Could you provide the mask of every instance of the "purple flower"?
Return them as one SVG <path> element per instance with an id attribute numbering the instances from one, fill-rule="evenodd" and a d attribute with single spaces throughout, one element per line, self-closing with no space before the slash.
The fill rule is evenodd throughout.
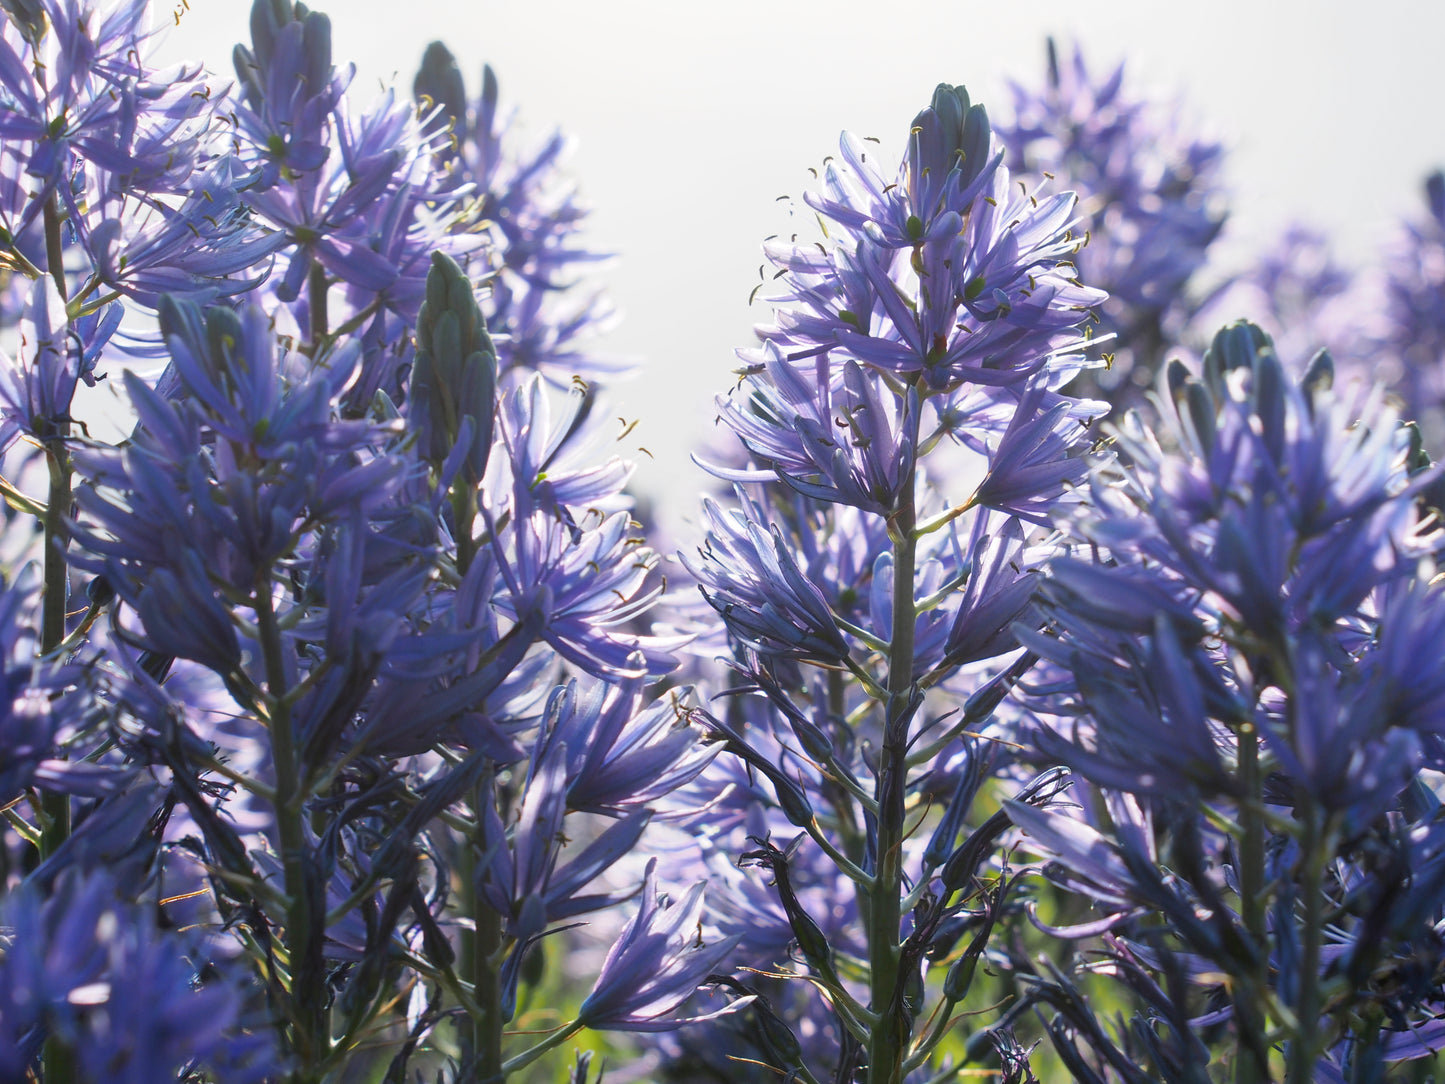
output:
<path id="1" fill-rule="evenodd" d="M 882 386 L 878 374 L 849 361 L 842 366 L 841 387 L 834 388 L 835 374 L 824 359 L 801 371 L 783 359 L 775 344 L 768 343 L 767 379 L 750 382 L 751 392 L 745 404 L 719 399 L 720 418 L 735 431 L 754 460 L 803 495 L 817 500 L 836 501 L 882 515 L 893 509 L 899 490 L 911 477 L 920 408 L 916 391 L 910 392 L 901 408 L 893 394 Z M 736 481 L 757 480 L 759 471 L 708 467 L 711 473 Z"/>
<path id="2" fill-rule="evenodd" d="M 777 525 L 769 527 L 764 513 L 738 490 L 747 510 L 725 512 L 710 500 L 703 501 L 709 529 L 706 547 L 696 559 L 683 555 L 683 563 L 697 579 L 704 596 L 724 620 L 733 635 L 766 656 L 837 662 L 848 655 L 848 647 L 820 589 L 804 576 Z"/>
<path id="3" fill-rule="evenodd" d="M 88 373 L 94 364 L 95 357 L 120 320 L 118 307 L 105 315 L 114 319 L 91 320 L 73 327 L 67 319 L 65 302 L 50 275 L 33 282 L 19 331 L 19 342 L 15 359 L 0 350 L 0 450 L 8 449 L 22 433 L 42 442 L 59 434 L 61 423 L 69 421 L 71 401 L 82 372 Z"/>
<path id="4" fill-rule="evenodd" d="M 234 58 L 244 106 L 236 112 L 240 129 L 264 154 L 269 165 L 266 183 L 274 184 L 284 170 L 303 174 L 319 169 L 329 156 L 327 121 L 350 81 L 351 72 L 337 73 L 332 64 L 330 19 L 322 12 L 311 12 L 283 0 L 254 0 L 250 23 L 252 46 L 237 45 Z"/>
<path id="5" fill-rule="evenodd" d="M 1406 223 L 1388 252 L 1385 269 L 1383 346 L 1386 357 L 1395 359 L 1401 370 L 1391 382 L 1393 389 L 1405 399 L 1408 414 L 1420 423 L 1428 450 L 1437 457 L 1445 445 L 1445 384 L 1440 376 L 1445 363 L 1445 173 L 1435 171 L 1425 181 L 1426 214 Z"/>
<path id="6" fill-rule="evenodd" d="M 565 765 L 567 806 L 578 811 L 616 814 L 637 806 L 650 804 L 690 782 L 708 766 L 719 747 L 707 744 L 684 705 L 691 691 L 687 688 L 671 690 L 667 696 L 644 708 L 643 678 L 631 677 L 610 688 L 593 680 L 582 686 L 575 680 L 554 690 L 549 700 L 534 757 L 542 765 L 559 758 Z"/>
<path id="7" fill-rule="evenodd" d="M 549 923 L 609 907 L 627 896 L 607 892 L 581 896 L 580 892 L 637 845 L 652 813 L 647 809 L 633 809 L 612 823 L 566 862 L 561 862 L 563 820 L 568 812 L 566 766 L 559 758 L 540 764 L 535 763 L 528 778 L 514 830 L 506 831 L 494 807 L 483 811 L 486 862 L 478 871 L 478 891 L 485 903 L 507 919 L 508 931 L 518 942 L 517 953 L 523 952 L 525 943 L 542 935 Z"/>
<path id="8" fill-rule="evenodd" d="M 1394 369 L 1393 351 L 1381 348 L 1388 322 L 1379 274 L 1347 266 L 1333 249 L 1326 233 L 1308 226 L 1293 223 L 1269 240 L 1269 247 L 1255 254 L 1246 268 L 1200 307 L 1181 336 L 1206 341 L 1223 322 L 1244 318 L 1258 325 L 1271 337 L 1281 358 L 1307 363 L 1320 349 L 1327 349 L 1338 369 L 1340 381 L 1357 380 L 1367 387 L 1379 379 L 1397 385 L 1401 374 Z"/>
<path id="9" fill-rule="evenodd" d="M 989 471 L 971 499 L 979 505 L 999 510 L 1040 526 L 1049 526 L 1053 515 L 1069 498 L 1069 492 L 1088 475 L 1088 464 L 1082 453 L 1082 428 L 1072 415 L 1073 401 L 1046 392 L 1040 385 L 1030 385 L 1021 395 L 1007 427 L 989 456 Z"/>
<path id="10" fill-rule="evenodd" d="M 77 208 L 68 181 L 82 162 L 101 168 L 129 189 L 153 192 L 174 191 L 205 156 L 214 112 L 210 92 L 198 66 L 161 73 L 145 68 L 141 58 L 149 49 L 149 1 L 135 0 L 107 3 L 41 0 L 46 33 L 28 38 L 12 23 L 0 39 L 0 132 L 9 140 L 30 141 L 27 171 L 41 182 L 34 213 L 56 192 L 74 214 Z"/>
<path id="11" fill-rule="evenodd" d="M 270 272 L 269 256 L 287 242 L 283 234 L 262 230 L 254 225 L 239 191 L 255 177 L 241 169 L 236 160 L 224 156 L 188 180 L 179 207 L 123 192 L 100 196 L 78 224 L 78 239 L 92 261 L 99 282 L 145 306 L 157 307 L 163 294 L 205 303 L 219 296 L 232 296 L 254 289 Z"/>
<path id="12" fill-rule="evenodd" d="M 841 229 L 832 247 L 780 246 L 768 250 L 769 259 L 779 267 L 785 293 L 771 300 L 780 310 L 776 323 L 758 329 L 759 336 L 792 362 L 834 350 L 874 368 L 909 379 L 916 373 L 930 389 L 951 389 L 969 380 L 991 387 L 1008 387 L 1050 367 L 1080 337 L 1075 330 L 1104 295 L 1077 284 L 1070 261 L 1079 243 L 1068 230 L 1074 216 L 1071 194 L 1040 198 L 1012 189 L 1007 170 L 993 158 L 983 167 L 979 148 L 988 147 L 987 122 L 960 88 L 939 86 L 932 106 L 914 120 L 915 137 L 895 184 L 888 184 L 858 140 L 843 138 L 841 164 L 831 164 L 825 176 L 827 194 L 811 202 Z M 766 362 L 766 356 L 745 351 L 744 360 Z M 899 249 L 913 249 L 906 260 Z"/>
<path id="13" fill-rule="evenodd" d="M 613 309 L 600 290 L 588 280 L 592 267 L 607 257 L 587 248 L 580 233 L 588 213 L 560 169 L 569 141 L 556 132 L 534 147 L 522 146 L 512 114 L 500 108 L 498 82 L 490 66 L 484 68 L 480 98 L 469 103 L 454 58 L 440 41 L 429 45 L 413 88 L 424 108 L 432 110 L 429 131 L 443 135 L 434 145 L 455 189 L 471 188 L 477 201 L 473 227 L 486 229 L 493 243 L 497 268 L 482 304 L 488 327 L 494 334 L 501 373 L 541 373 L 550 384 L 569 388 L 576 377 L 588 382 L 614 379 L 632 371 L 632 363 L 597 353 L 590 341 L 613 321 Z"/>
<path id="14" fill-rule="evenodd" d="M 1175 411 L 1170 453 L 1134 422 L 1119 434 L 1133 467 L 1123 488 L 1095 487 L 1095 502 L 1077 517 L 1082 534 L 1112 555 L 1116 568 L 1059 563 L 1049 590 L 1062 634 L 1061 646 L 1030 636 L 1029 645 L 1072 671 L 1096 723 L 1075 728 L 1071 746 L 1048 731 L 1039 736 L 1043 746 L 1104 786 L 1157 795 L 1182 786 L 1229 794 L 1234 790 L 1230 729 L 1256 718 L 1282 761 L 1282 770 L 1328 805 L 1367 807 L 1398 792 L 1403 780 L 1382 767 L 1418 759 L 1391 724 L 1412 720 L 1432 731 L 1431 715 L 1384 710 L 1366 675 L 1398 688 L 1397 668 L 1412 650 L 1391 627 L 1396 616 L 1412 632 L 1434 622 L 1433 605 L 1404 585 L 1416 578 L 1415 563 L 1439 545 L 1420 521 L 1413 495 L 1426 479 L 1410 480 L 1407 466 L 1408 436 L 1386 409 L 1357 424 L 1325 387 L 1291 385 L 1262 332 L 1237 324 L 1217 335 L 1199 380 L 1171 371 Z M 1253 640 L 1263 642 L 1274 658 L 1262 688 L 1238 653 Z M 1345 656 L 1340 624 L 1377 630 L 1388 653 L 1356 646 Z M 1289 691 L 1278 703 L 1264 693 L 1274 679 Z M 1227 646 L 1212 648 L 1201 642 L 1206 631 Z M 1381 598 L 1397 603 L 1377 610 Z"/>
<path id="15" fill-rule="evenodd" d="M 718 1011 L 690 1019 L 672 1016 L 730 953 L 738 939 L 729 938 L 704 946 L 697 939 L 704 883 L 695 884 L 679 902 L 668 901 L 658 896 L 654 860 L 649 861 L 639 911 L 609 951 L 597 981 L 579 1009 L 578 1022 L 595 1030 L 616 1030 L 648 1033 L 671 1030 L 740 1009 L 750 998 L 737 999 Z"/>
<path id="16" fill-rule="evenodd" d="M 1051 177 L 1079 194 L 1080 233 L 1088 229 L 1088 242 L 1073 259 L 1086 283 L 1108 292 L 1098 331 L 1116 336 L 1111 371 L 1097 377 L 1098 385 L 1125 401 L 1136 400 L 1151 383 L 1165 346 L 1182 328 L 1199 302 L 1195 279 L 1224 223 L 1221 175 L 1223 148 L 1218 142 L 1193 135 L 1177 109 L 1162 108 L 1130 91 L 1122 63 L 1102 76 L 1091 72 L 1078 45 L 1063 59 L 1049 40 L 1047 84 L 1037 89 L 1014 83 L 1014 120 L 995 128 L 1014 169 Z"/>
<path id="17" fill-rule="evenodd" d="M 280 1067 L 262 1026 L 260 1034 L 251 1033 L 241 990 L 222 977 L 202 982 L 193 942 L 188 938 L 160 932 L 145 908 L 118 900 L 113 882 L 100 872 L 87 878 L 63 876 L 48 899 L 24 888 L 7 899 L 0 953 L 0 1072 L 13 1079 L 24 1078 L 47 1035 L 70 1049 L 86 1079 L 134 1084 L 172 1078 L 188 1066 L 204 1066 L 229 1080 L 261 1082 Z"/>
<path id="18" fill-rule="evenodd" d="M 653 678 L 673 669 L 676 640 L 637 634 L 629 623 L 655 605 L 664 588 L 651 577 L 658 562 L 627 510 L 611 511 L 629 504 L 619 493 L 632 468 L 616 458 L 598 465 L 581 465 L 590 432 L 585 423 L 590 399 L 575 394 L 560 425 L 553 427 L 540 375 L 502 399 L 498 421 L 506 465 L 494 461 L 482 494 L 482 511 L 495 539 L 494 552 L 507 597 L 499 604 L 518 621 L 535 616 L 542 622 L 542 637 L 567 661 L 594 675 L 623 676 L 640 658 Z"/>

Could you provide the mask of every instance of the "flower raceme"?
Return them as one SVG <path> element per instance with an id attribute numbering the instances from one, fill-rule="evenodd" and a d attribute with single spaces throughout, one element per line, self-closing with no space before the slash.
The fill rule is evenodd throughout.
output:
<path id="1" fill-rule="evenodd" d="M 332 64 L 327 18 L 284 0 L 257 0 L 235 97 L 203 94 L 187 68 L 168 91 L 145 65 L 147 5 L 6 0 L 0 98 L 0 244 L 7 273 L 26 281 L 16 344 L 0 366 L 0 438 L 41 444 L 53 484 L 48 505 L 5 483 L 6 497 L 45 526 L 42 591 L 7 588 L 0 607 L 9 693 L 0 744 L 7 819 L 0 860 L 10 900 L 7 913 L 41 951 L 40 926 L 92 927 L 164 995 L 130 1004 L 96 1000 L 115 976 L 90 967 L 76 994 L 0 1007 L 0 1045 L 11 1073 L 54 1079 L 156 1079 L 207 1070 L 309 1082 L 371 1062 L 380 1036 L 397 1073 L 443 1031 L 471 1077 L 509 1076 L 550 1048 L 505 1030 L 539 985 L 534 953 L 577 919 L 630 906 L 628 856 L 665 796 L 701 773 L 715 755 L 681 698 L 652 704 L 646 687 L 673 667 L 677 639 L 652 635 L 644 615 L 662 591 L 625 487 L 631 466 L 591 450 L 596 392 L 557 373 L 597 374 L 581 344 L 603 307 L 568 308 L 579 213 L 552 173 L 560 141 L 530 159 L 517 155 L 490 77 L 483 93 L 485 169 L 449 161 L 442 136 L 395 97 L 358 107 L 345 72 Z M 692 947 L 702 890 L 669 909 L 660 877 L 636 870 L 645 905 L 579 1027 L 662 1029 L 732 943 Z M 71 396 L 98 365 L 140 354 L 166 360 L 158 380 L 122 374 L 137 422 L 129 439 L 111 446 L 72 424 Z M 178 994 L 194 976 L 149 934 L 164 906 L 179 906 L 194 931 L 194 956 L 252 981 Z M 607 993 L 619 967 L 668 975 L 641 1001 Z M 5 938 L 0 966 L 29 990 L 31 958 Z M 477 201 L 509 210 L 507 240 L 472 217 Z M 488 295 L 485 277 L 504 264 L 516 276 L 506 305 Z M 535 373 L 579 389 L 561 402 Z M 155 333 L 116 328 L 132 312 Z M 70 889 L 102 865 L 115 877 Z M 210 1006 L 213 1028 L 181 1025 Z M 125 1042 L 153 1035 L 145 1058 Z"/>
<path id="2" fill-rule="evenodd" d="M 1180 109 L 1142 98 L 1126 78 L 1125 65 L 1092 71 L 1078 45 L 1062 54 L 1050 38 L 1046 83 L 1037 88 L 1015 81 L 1012 119 L 997 129 L 1011 168 L 1030 177 L 1054 177 L 1061 186 L 1076 190 L 1081 202 L 1078 214 L 1091 242 L 1078 257 L 1084 280 L 1110 295 L 1099 308 L 1101 333 L 1112 336 L 1110 370 L 1092 377 L 1113 402 L 1136 406 L 1157 375 L 1169 343 L 1176 342 L 1206 297 L 1197 282 L 1225 222 L 1221 173 L 1224 153 L 1220 142 L 1191 134 Z"/>
<path id="3" fill-rule="evenodd" d="M 322 14 L 290 0 L 256 0 L 230 88 L 193 65 L 155 72 L 142 0 L 0 0 L 0 324 L 0 446 L 9 480 L 0 549 L 0 1077 L 34 1080 L 140 1080 L 529 1079 L 580 1031 L 643 1033 L 651 1077 L 898 1083 L 983 1073 L 1026 1084 L 1034 1067 L 1092 1081 L 1376 1081 L 1445 1045 L 1439 940 L 1445 845 L 1434 773 L 1445 769 L 1434 469 L 1384 401 L 1335 394 L 1323 359 L 1295 385 L 1255 329 L 1227 328 L 1196 375 L 1172 365 L 1160 389 L 1161 424 L 1128 418 L 1103 442 L 1092 426 L 1111 406 L 1069 393 L 1096 361 L 1097 319 L 1140 357 L 1193 311 L 1192 280 L 1217 229 L 1213 143 L 1160 141 L 1147 111 L 1076 62 L 1002 134 L 962 88 L 942 84 L 909 127 L 896 172 L 875 142 L 846 135 L 807 201 L 824 235 L 765 243 L 777 293 L 718 418 L 739 445 L 708 470 L 734 488 L 705 503 L 700 551 L 683 557 L 709 622 L 689 645 L 652 616 L 667 594 L 621 458 L 598 454 L 601 385 L 625 368 L 590 343 L 608 319 L 558 135 L 525 147 L 489 67 L 474 99 L 445 46 L 428 47 L 413 93 L 362 101 Z M 75 390 L 108 367 L 129 393 L 135 430 L 108 444 L 73 417 Z M 1093 990 L 1113 980 L 1141 1007 L 1133 1025 L 1102 1020 Z M 124 368 L 136 357 L 165 363 L 155 380 Z M 30 462 L 44 463 L 48 494 L 32 497 Z M 1019 165 L 1060 175 L 1018 184 Z"/>
<path id="4" fill-rule="evenodd" d="M 1396 1039 L 1436 1012 L 1423 987 L 1398 986 L 1400 970 L 1416 967 L 1439 912 L 1396 911 L 1392 902 L 1415 877 L 1430 879 L 1431 859 L 1414 871 L 1405 839 L 1429 839 L 1437 805 L 1420 772 L 1441 770 L 1439 716 L 1429 704 L 1442 676 L 1432 632 L 1445 617 L 1445 598 L 1433 576 L 1442 536 L 1420 501 L 1436 470 L 1419 468 L 1410 431 L 1376 395 L 1359 416 L 1333 387 L 1329 356 L 1318 356 L 1299 383 L 1288 380 L 1267 336 L 1240 323 L 1218 333 L 1197 377 L 1175 362 L 1168 373 L 1167 426 L 1158 438 L 1131 416 L 1117 433 L 1129 466 L 1109 465 L 1096 474 L 1070 528 L 1108 558 L 1103 564 L 1057 562 L 1044 590 L 1052 631 L 1018 630 L 1023 642 L 1058 668 L 1033 742 L 1042 757 L 1066 763 L 1080 780 L 1080 819 L 1049 811 L 1014 811 L 1035 850 L 1059 863 L 1056 880 L 1104 908 L 1105 917 L 1062 935 L 1077 939 L 1109 927 L 1111 969 L 1141 991 L 1157 979 L 1173 983 L 1166 1000 L 1183 1021 L 1206 1002 L 1225 1006 L 1237 1063 L 1251 1079 L 1271 1079 L 1267 1021 L 1293 1014 L 1280 1028 L 1290 1081 L 1321 1079 L 1322 1063 L 1361 1065 L 1360 1011 L 1367 1001 L 1390 1005 L 1380 1038 L 1402 1059 L 1431 1053 L 1438 1039 L 1407 1055 Z M 1190 1079 L 1185 1047 L 1147 1049 L 1097 1026 L 1066 979 L 1040 977 L 1036 993 L 1062 1009 L 1053 1034 L 1063 1056 L 1119 1057 L 1167 1080 Z M 1139 922 L 1147 911 L 1167 915 L 1163 928 Z"/>
<path id="5" fill-rule="evenodd" d="M 1003 908 L 1014 883 L 994 852 L 1008 819 L 970 827 L 967 813 L 978 787 L 955 787 L 949 766 L 974 757 L 1007 690 L 1030 666 L 1014 628 L 1029 625 L 1038 572 L 1049 553 L 1050 514 L 1087 475 L 1088 421 L 1103 409 L 1058 391 L 1088 362 L 1085 322 L 1103 295 L 1076 281 L 1073 194 L 1039 195 L 1013 187 L 984 112 L 961 88 L 942 85 L 914 122 L 896 181 L 887 180 L 867 143 L 847 135 L 809 203 L 827 224 L 827 242 L 768 243 L 780 290 L 756 349 L 743 351 L 738 391 L 719 402 L 719 419 L 742 443 L 747 461 L 708 469 L 736 485 L 736 506 L 706 502 L 704 547 L 682 559 L 727 629 L 739 699 L 715 699 L 704 718 L 710 733 L 767 785 L 749 789 L 747 865 L 770 875 L 778 902 L 754 933 L 742 926 L 739 954 L 772 972 L 800 974 L 825 994 L 824 1004 L 803 1011 L 811 1039 L 805 1044 L 769 1006 L 809 1001 L 800 990 L 772 990 L 744 1029 L 729 1019 L 716 1032 L 777 1073 L 888 1081 L 940 1061 L 939 1040 L 972 978 L 942 966 L 975 889 Z M 861 917 L 847 969 L 826 946 L 841 913 Z M 929 849 L 911 839 L 926 809 L 940 809 L 951 828 Z M 1020 801 L 1048 803 L 1057 789 L 1043 783 L 1018 793 Z M 773 831 L 791 834 L 786 847 L 767 842 Z"/>

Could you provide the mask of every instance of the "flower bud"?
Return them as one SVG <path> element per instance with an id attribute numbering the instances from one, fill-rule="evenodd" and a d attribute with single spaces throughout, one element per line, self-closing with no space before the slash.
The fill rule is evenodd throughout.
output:
<path id="1" fill-rule="evenodd" d="M 461 470 L 463 479 L 474 486 L 483 476 L 491 449 L 496 398 L 497 359 L 471 284 L 462 268 L 445 253 L 436 252 L 427 279 L 426 298 L 418 315 L 416 351 L 408 408 L 412 424 L 418 434 L 420 455 L 440 468 L 463 435 L 463 419 L 471 420 L 469 443 Z"/>

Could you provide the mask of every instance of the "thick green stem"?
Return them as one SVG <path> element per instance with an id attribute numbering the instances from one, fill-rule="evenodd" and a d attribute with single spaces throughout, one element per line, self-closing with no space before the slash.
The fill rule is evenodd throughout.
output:
<path id="1" fill-rule="evenodd" d="M 893 545 L 894 592 L 886 708 L 886 723 L 877 789 L 877 865 L 875 883 L 870 895 L 867 931 L 870 972 L 870 1008 L 880 1017 L 869 1045 L 867 1084 L 900 1084 L 909 1034 L 901 1004 L 900 946 L 901 902 L 903 893 L 902 852 L 905 830 L 908 731 L 913 709 L 914 683 L 914 628 L 916 617 L 914 590 L 916 508 L 910 476 L 896 513 L 890 518 L 889 529 Z"/>
<path id="2" fill-rule="evenodd" d="M 848 788 L 836 779 L 825 780 L 825 790 L 832 808 L 838 834 L 841 838 L 841 850 L 854 865 L 861 868 L 864 863 L 866 840 L 860 829 L 856 816 L 857 804 Z M 842 720 L 847 716 L 843 674 L 838 671 L 829 671 L 827 678 L 829 712 L 835 719 Z"/>
<path id="3" fill-rule="evenodd" d="M 48 499 L 43 519 L 44 537 L 42 604 L 40 654 L 47 655 L 54 652 L 65 639 L 66 611 L 68 599 L 68 566 L 69 518 L 72 499 L 72 475 L 65 439 L 69 436 L 69 420 L 55 418 L 45 420 L 51 431 L 46 434 L 46 454 L 49 483 Z M 46 792 L 41 799 L 45 815 L 41 851 L 42 858 L 49 857 L 70 835 L 70 805 L 68 796 Z M 62 221 L 57 197 L 53 196 L 45 203 L 43 216 L 49 269 L 63 299 L 68 294 L 62 259 Z"/>
<path id="4" fill-rule="evenodd" d="M 53 430 L 45 446 L 50 486 L 44 521 L 44 549 L 40 654 L 46 655 L 56 650 L 64 639 L 68 588 L 67 550 L 69 538 L 68 521 L 72 497 L 71 469 L 65 441 L 69 434 L 69 420 L 49 419 Z M 42 859 L 54 854 L 70 835 L 71 815 L 69 795 L 46 792 L 41 797 L 43 820 L 40 851 Z M 58 196 L 54 195 L 44 205 L 43 216 L 48 267 L 62 300 L 69 296 L 63 265 L 62 224 Z M 45 1042 L 43 1054 L 43 1079 L 50 1084 L 63 1084 L 78 1078 L 73 1052 L 55 1035 Z"/>
<path id="5" fill-rule="evenodd" d="M 1303 896 L 1304 912 L 1300 933 L 1302 939 L 1299 968 L 1299 991 L 1295 1007 L 1296 1031 L 1290 1046 L 1288 1084 L 1310 1084 L 1322 1048 L 1319 1020 L 1322 1005 L 1319 975 L 1323 939 L 1324 905 L 1324 874 L 1328 856 L 1327 838 L 1329 834 L 1323 823 L 1323 815 L 1312 800 L 1306 799 L 1299 810 L 1305 825 L 1300 843 L 1301 865 L 1300 890 Z"/>
<path id="6" fill-rule="evenodd" d="M 474 931 L 464 931 L 460 945 L 465 972 L 474 989 L 474 1002 L 481 1012 L 472 1014 L 472 1049 L 476 1060 L 475 1079 L 483 1082 L 504 1077 L 502 1053 L 503 1021 L 501 1015 L 502 986 L 499 966 L 503 941 L 501 917 L 479 899 L 476 889 L 476 855 L 484 852 L 487 844 L 479 832 L 485 818 L 484 810 L 495 801 L 495 773 L 491 768 L 483 776 L 474 796 L 472 814 L 479 833 L 474 842 L 465 848 L 460 872 L 465 881 L 461 887 L 462 904 L 474 920 Z M 474 534 L 478 510 L 476 487 L 458 478 L 450 493 L 455 533 L 457 573 L 465 577 L 479 549 Z"/>
<path id="7" fill-rule="evenodd" d="M 460 895 L 463 913 L 473 918 L 473 929 L 463 927 L 460 940 L 461 964 L 465 978 L 473 987 L 471 1018 L 471 1046 L 475 1064 L 472 1080 L 485 1081 L 503 1077 L 501 1000 L 502 994 L 500 964 L 503 935 L 501 917 L 481 900 L 477 891 L 477 856 L 486 851 L 486 840 L 482 837 L 483 809 L 495 800 L 495 770 L 489 765 L 471 798 L 477 837 L 463 846 L 459 872 L 463 880 Z"/>
<path id="8" fill-rule="evenodd" d="M 1268 1079 L 1268 1064 L 1261 1064 L 1255 1052 L 1263 1042 L 1265 1019 L 1261 998 L 1269 982 L 1265 889 L 1265 850 L 1266 828 L 1263 816 L 1263 786 L 1259 758 L 1259 734 L 1252 721 L 1244 721 L 1237 730 L 1239 780 L 1244 796 L 1239 812 L 1241 835 L 1239 843 L 1240 864 L 1239 868 L 1241 918 L 1259 956 L 1249 985 L 1236 1000 L 1236 1011 L 1241 1015 L 1236 1037 L 1235 1084 L 1255 1084 Z"/>
<path id="9" fill-rule="evenodd" d="M 474 908 L 476 928 L 475 953 L 470 963 L 475 999 L 483 1014 L 473 1019 L 473 1041 L 477 1065 L 476 1075 L 479 1080 L 500 1079 L 503 1075 L 502 1045 L 503 1025 L 501 1013 L 502 987 L 499 963 L 502 940 L 501 917 L 485 905 Z"/>
<path id="10" fill-rule="evenodd" d="M 482 840 L 478 840 L 463 847 L 457 871 L 461 879 L 459 896 L 463 913 L 472 917 L 474 926 L 461 928 L 459 943 L 461 964 L 466 980 L 473 986 L 472 1003 L 469 1009 L 472 1052 L 476 1062 L 473 1078 L 481 1082 L 502 1075 L 502 1023 L 500 1015 L 501 985 L 500 972 L 495 963 L 502 940 L 501 918 L 481 901 L 476 890 L 477 855 L 483 848 Z M 489 801 L 493 783 L 489 772 L 479 787 L 474 805 L 480 808 L 482 801 Z"/>
<path id="11" fill-rule="evenodd" d="M 306 798 L 296 746 L 280 628 L 275 614 L 269 578 L 257 587 L 255 610 L 266 675 L 268 727 L 276 776 L 274 808 L 283 867 L 286 910 L 284 937 L 291 972 L 291 1013 L 295 1028 L 293 1041 L 298 1063 L 292 1079 L 299 1084 L 317 1079 L 316 1072 L 327 1056 L 324 975 L 312 957 L 325 931 L 312 929 L 315 922 L 325 923 L 325 913 L 313 914 L 308 880 L 304 812 Z"/>

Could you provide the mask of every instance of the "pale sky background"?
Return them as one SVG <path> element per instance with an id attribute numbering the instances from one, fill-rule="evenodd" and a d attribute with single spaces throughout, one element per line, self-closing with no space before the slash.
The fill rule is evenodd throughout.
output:
<path id="1" fill-rule="evenodd" d="M 711 396 L 729 387 L 733 348 L 746 344 L 765 307 L 748 308 L 765 236 L 790 229 L 780 194 L 800 194 L 843 128 L 881 138 L 890 156 L 898 154 L 910 120 L 940 81 L 963 83 L 998 116 L 1009 113 L 1008 79 L 1042 83 L 1045 36 L 1081 41 L 1094 68 L 1125 58 L 1132 85 L 1182 97 L 1190 114 L 1228 146 L 1233 213 L 1227 232 L 1233 250 L 1246 251 L 1291 218 L 1324 227 L 1347 257 L 1367 260 L 1401 216 L 1420 214 L 1423 175 L 1445 164 L 1445 119 L 1441 112 L 1445 0 L 1378 0 L 1371 4 L 1264 0 L 1062 2 L 731 0 L 718 4 L 627 0 L 320 0 L 333 22 L 335 58 L 357 63 L 357 92 L 395 79 L 407 90 L 426 43 L 439 37 L 453 49 L 475 95 L 484 61 L 494 65 L 503 97 L 537 137 L 558 126 L 577 139 L 569 165 L 594 213 L 588 235 L 597 247 L 619 254 L 604 276 L 624 318 L 605 345 L 644 364 L 641 378 L 613 389 L 618 412 L 641 421 L 634 434 L 657 458 L 640 457 L 639 485 L 668 496 L 672 515 L 689 512 L 698 479 L 686 454 L 712 424 Z M 163 47 L 163 58 L 198 57 L 229 77 L 232 43 L 246 38 L 250 0 L 193 0 Z"/>

